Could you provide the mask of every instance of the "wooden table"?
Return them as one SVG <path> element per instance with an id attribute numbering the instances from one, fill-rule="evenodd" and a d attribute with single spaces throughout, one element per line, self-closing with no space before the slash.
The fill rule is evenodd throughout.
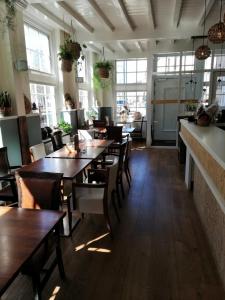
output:
<path id="1" fill-rule="evenodd" d="M 98 156 L 104 152 L 105 148 L 106 147 L 86 147 L 83 145 L 84 146 L 79 146 L 81 147 L 79 152 L 73 149 L 73 146 L 69 147 L 65 146 L 62 148 L 46 156 L 48 158 L 70 159 L 74 160 L 78 159 L 82 161 L 82 160 L 86 160 L 88 159 L 92 160 L 97 158 Z"/>
<path id="2" fill-rule="evenodd" d="M 63 178 L 71 180 L 75 178 L 81 171 L 91 163 L 92 159 L 73 159 L 67 158 L 69 159 L 63 158 L 65 159 L 57 158 L 45 158 L 38 160 L 20 169 L 24 171 L 41 172 L 63 173 Z M 55 153 L 59 151 L 59 150 L 55 152 Z"/>
<path id="3" fill-rule="evenodd" d="M 95 147 L 106 148 L 110 146 L 114 141 L 113 140 L 99 139 L 95 139 L 91 140 L 88 140 L 80 141 L 80 145 L 81 149 L 83 147 Z"/>
<path id="4" fill-rule="evenodd" d="M 0 271 L 0 296 L 4 293 L 9 286 L 19 273 L 24 265 L 38 249 L 47 238 L 50 233 L 60 222 L 66 213 L 56 211 L 42 210 L 34 210 L 18 208 L 0 207 L 0 260 L 1 264 Z"/>

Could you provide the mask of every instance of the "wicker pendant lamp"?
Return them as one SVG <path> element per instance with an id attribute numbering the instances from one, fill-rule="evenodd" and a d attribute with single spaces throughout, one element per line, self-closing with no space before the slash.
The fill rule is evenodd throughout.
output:
<path id="1" fill-rule="evenodd" d="M 222 0 L 221 0 L 220 13 L 220 19 L 219 23 L 217 23 L 210 28 L 208 32 L 208 38 L 211 42 L 216 44 L 223 43 L 225 40 L 225 25 L 222 21 L 221 19 L 222 9 Z"/>
<path id="2" fill-rule="evenodd" d="M 207 59 L 210 55 L 211 54 L 211 50 L 210 50 L 209 46 L 204 44 L 205 29 L 206 13 L 206 0 L 204 0 L 204 16 L 203 33 L 203 44 L 196 49 L 195 53 L 195 57 L 199 60 L 203 60 Z"/>

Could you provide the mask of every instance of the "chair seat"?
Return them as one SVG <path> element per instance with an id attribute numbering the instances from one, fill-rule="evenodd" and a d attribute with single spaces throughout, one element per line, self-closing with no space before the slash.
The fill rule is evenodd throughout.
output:
<path id="1" fill-rule="evenodd" d="M 91 188 L 91 189 L 76 187 L 76 201 L 77 207 L 76 207 L 80 212 L 85 213 L 103 214 L 103 202 L 102 200 L 104 196 L 104 189 L 102 188 Z"/>

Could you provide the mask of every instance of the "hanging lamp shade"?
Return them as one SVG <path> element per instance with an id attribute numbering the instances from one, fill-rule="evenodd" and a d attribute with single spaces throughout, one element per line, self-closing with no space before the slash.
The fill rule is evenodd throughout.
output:
<path id="1" fill-rule="evenodd" d="M 199 60 L 203 60 L 207 59 L 210 55 L 211 54 L 211 50 L 210 50 L 209 46 L 205 45 L 202 45 L 198 47 L 195 52 L 195 57 Z"/>
<path id="2" fill-rule="evenodd" d="M 225 24 L 222 22 L 218 22 L 220 23 L 217 23 L 210 28 L 208 32 L 208 38 L 211 42 L 216 44 L 223 43 L 225 40 Z"/>

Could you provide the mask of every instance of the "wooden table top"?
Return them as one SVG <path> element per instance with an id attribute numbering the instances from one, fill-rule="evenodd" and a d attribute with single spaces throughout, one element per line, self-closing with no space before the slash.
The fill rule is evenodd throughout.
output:
<path id="1" fill-rule="evenodd" d="M 100 154 L 104 152 L 105 148 L 106 147 L 90 147 L 80 146 L 80 152 L 77 151 L 73 149 L 73 145 L 69 146 L 66 146 L 48 155 L 47 154 L 47 158 L 71 159 L 74 160 L 81 159 L 81 160 L 85 159 L 90 159 L 92 160 L 97 158 Z"/>
<path id="2" fill-rule="evenodd" d="M 80 145 L 81 149 L 83 147 L 95 147 L 106 148 L 110 146 L 114 141 L 113 140 L 99 139 L 91 139 L 93 140 L 88 140 L 80 141 Z"/>
<path id="3" fill-rule="evenodd" d="M 35 252 L 51 231 L 59 222 L 63 218 L 65 214 L 64 212 L 44 210 L 34 210 L 18 208 L 0 207 L 0 260 L 1 264 L 0 271 L 0 296 L 2 295 L 18 274 L 24 264 Z"/>
<path id="4" fill-rule="evenodd" d="M 69 159 L 53 158 L 45 158 L 38 160 L 20 169 L 24 171 L 43 172 L 63 173 L 63 178 L 66 179 L 72 179 L 76 177 L 81 171 L 91 163 L 92 159 L 73 159 L 67 158 Z M 101 149 L 103 148 L 98 148 Z"/>

